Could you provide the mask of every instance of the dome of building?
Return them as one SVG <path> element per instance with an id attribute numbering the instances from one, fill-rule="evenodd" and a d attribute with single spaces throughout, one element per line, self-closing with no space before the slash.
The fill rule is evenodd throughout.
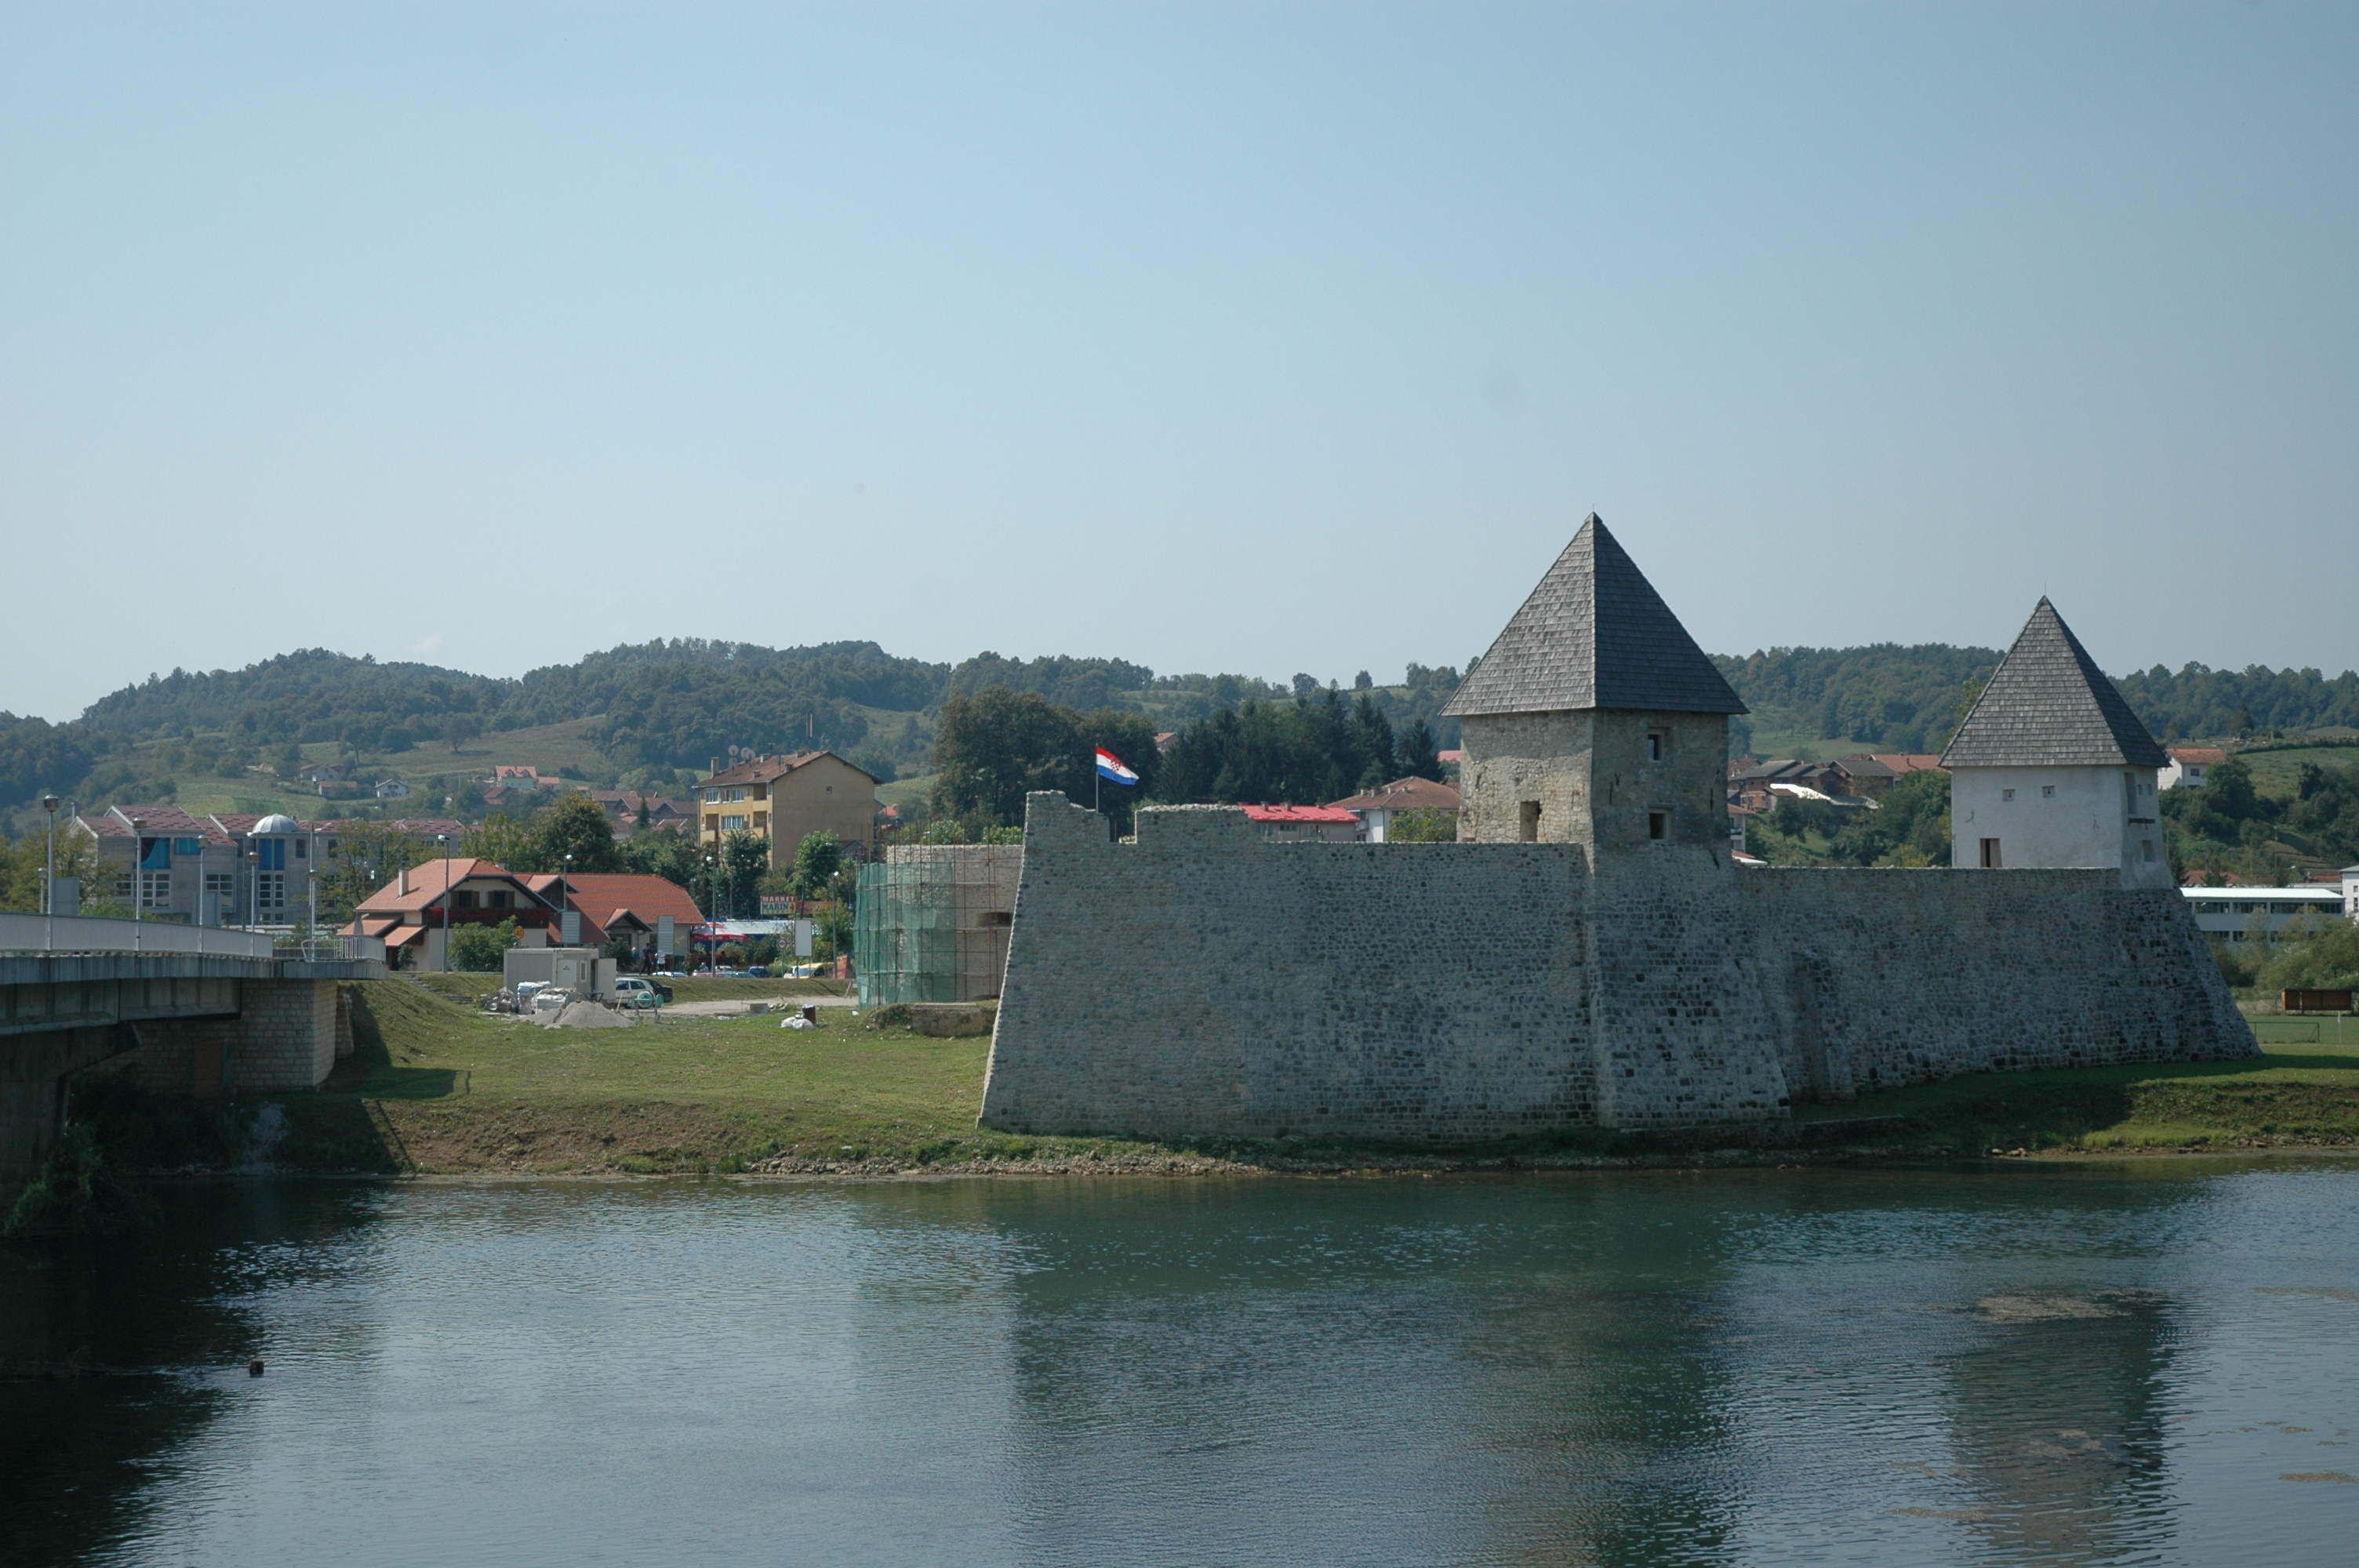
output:
<path id="1" fill-rule="evenodd" d="M 299 822 L 285 815 L 273 813 L 258 820 L 250 831 L 250 837 L 298 836 L 303 831 Z"/>

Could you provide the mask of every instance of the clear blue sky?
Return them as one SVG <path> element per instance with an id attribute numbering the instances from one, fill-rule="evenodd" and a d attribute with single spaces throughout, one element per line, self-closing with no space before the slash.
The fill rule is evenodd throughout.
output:
<path id="1" fill-rule="evenodd" d="M 1460 664 L 1484 646 L 1588 510 L 1599 510 L 1708 650 L 1897 639 L 2005 643 L 2045 589 L 2104 665 L 2359 665 L 2359 8 L 2290 5 L 1291 6 L 325 5 L 0 7 L 0 523 L 12 589 L 0 626 L 0 707 L 57 718 L 149 671 L 234 665 L 310 644 L 507 675 L 623 641 L 690 634 L 779 644 L 862 637 L 914 655 L 1104 654 L 1180 669 L 1397 678 L 1406 661 Z"/>

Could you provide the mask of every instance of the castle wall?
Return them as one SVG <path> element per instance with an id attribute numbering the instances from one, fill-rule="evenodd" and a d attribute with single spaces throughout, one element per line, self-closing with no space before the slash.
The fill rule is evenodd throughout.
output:
<path id="1" fill-rule="evenodd" d="M 1232 808 L 1147 809 L 1136 846 L 1109 842 L 1104 819 L 1049 794 L 1029 801 L 1022 883 L 981 1121 L 1008 1130 L 1171 1137 L 1306 1135 L 1464 1142 L 1591 1124 L 1634 1127 L 1783 1117 L 1793 1105 L 1974 1071 L 2249 1056 L 2257 1051 L 2176 890 L 2125 889 L 2108 871 L 1734 871 L 1723 847 L 1659 844 L 1612 853 L 1558 844 L 1271 844 Z"/>
<path id="2" fill-rule="evenodd" d="M 2113 870 L 1953 871 L 1780 869 L 1740 873 L 1733 881 L 1784 1073 L 1798 1098 L 1843 1099 L 1864 1091 L 1978 1072 L 2152 1061 L 2238 1059 L 2259 1052 L 2178 891 L 2125 888 Z"/>
<path id="3" fill-rule="evenodd" d="M 1104 819 L 1052 794 L 1032 795 L 1006 983 L 998 1011 L 981 1121 L 994 1128 L 1164 1137 L 1314 1135 L 1475 1140 L 1594 1121 L 1596 1090 L 1588 1022 L 1582 852 L 1572 846 L 1269 843 L 1234 808 L 1171 808 L 1142 812 L 1137 844 L 1110 843 Z"/>

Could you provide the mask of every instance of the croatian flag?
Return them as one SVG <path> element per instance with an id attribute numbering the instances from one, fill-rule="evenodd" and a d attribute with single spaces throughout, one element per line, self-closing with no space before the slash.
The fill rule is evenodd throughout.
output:
<path id="1" fill-rule="evenodd" d="M 1096 770 L 1100 777 L 1127 786 L 1136 786 L 1139 782 L 1139 776 L 1107 750 L 1101 747 L 1096 750 Z"/>

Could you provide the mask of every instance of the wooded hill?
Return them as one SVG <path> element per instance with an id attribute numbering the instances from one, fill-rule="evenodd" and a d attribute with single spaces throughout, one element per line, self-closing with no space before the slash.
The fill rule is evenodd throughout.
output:
<path id="1" fill-rule="evenodd" d="M 1254 701 L 1275 703 L 1324 690 L 1328 683 L 1302 673 L 1283 683 L 1241 675 L 1163 675 L 1121 659 L 1055 656 L 1019 661 L 986 652 L 953 665 L 893 656 L 870 641 L 787 649 L 689 639 L 619 646 L 511 679 L 308 649 L 235 671 L 173 672 L 114 692 L 65 724 L 0 713 L 0 809 L 19 809 L 45 788 L 71 793 L 86 784 L 125 798 L 169 776 L 151 751 L 174 751 L 178 767 L 233 775 L 300 746 L 335 745 L 356 756 L 379 757 L 451 739 L 590 720 L 582 735 L 612 781 L 669 785 L 734 745 L 767 752 L 826 745 L 885 777 L 927 772 L 943 701 L 996 687 L 1036 694 L 1071 709 L 1135 709 L 1161 730 L 1178 730 Z M 1991 648 L 1886 644 L 1841 649 L 1780 648 L 1715 660 L 1754 712 L 1732 726 L 1736 751 L 1812 742 L 1821 750 L 1938 751 L 2000 654 Z M 2192 663 L 2174 673 L 2159 666 L 2117 677 L 2126 697 L 2164 739 L 2359 725 L 2359 673 L 2326 677 L 2315 670 L 2215 671 Z M 1462 678 L 1455 667 L 1410 665 L 1402 683 L 1379 687 L 1364 672 L 1354 681 L 1398 733 L 1423 720 L 1438 746 L 1455 746 L 1458 727 L 1439 713 Z"/>

